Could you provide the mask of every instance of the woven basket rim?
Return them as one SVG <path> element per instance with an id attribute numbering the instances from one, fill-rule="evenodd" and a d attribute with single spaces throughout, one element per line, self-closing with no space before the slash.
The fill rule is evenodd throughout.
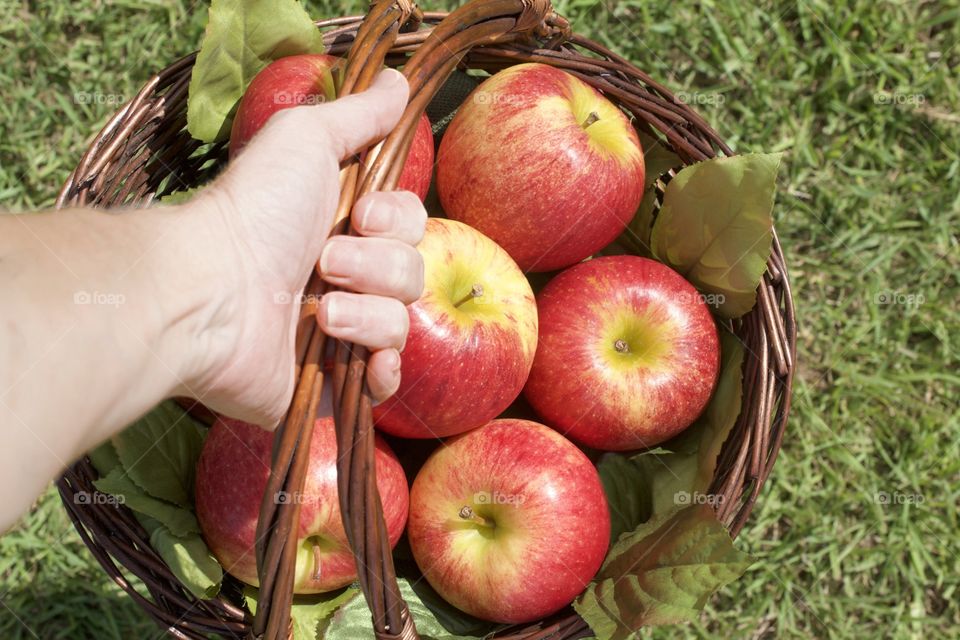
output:
<path id="1" fill-rule="evenodd" d="M 191 52 L 149 79 L 140 92 L 108 121 L 69 176 L 57 200 L 57 208 L 75 205 L 112 205 L 129 202 L 149 203 L 177 182 L 191 186 L 208 181 L 217 170 L 225 153 L 225 144 L 202 145 L 184 134 L 186 91 L 196 54 Z M 741 532 L 777 457 L 790 409 L 790 395 L 796 360 L 796 320 L 784 256 L 774 230 L 773 249 L 755 309 L 742 320 L 731 325 L 748 350 L 744 374 L 743 411 L 721 452 L 711 492 L 732 497 L 717 504 L 718 517 L 729 525 L 733 537 Z M 96 471 L 85 457 L 73 465 L 57 483 L 66 509 L 84 542 L 107 573 L 154 619 L 176 637 L 199 638 L 213 632 L 224 637 L 245 637 L 253 620 L 240 604 L 238 583 L 226 580 L 223 594 L 209 600 L 197 600 L 181 585 L 149 545 L 149 537 L 126 506 L 94 503 L 78 509 L 74 493 L 95 490 Z M 545 49 L 523 43 L 477 48 L 465 57 L 465 65 L 490 70 L 532 60 L 557 66 L 587 81 L 637 117 L 637 127 L 671 147 L 686 165 L 720 154 L 734 154 L 700 116 L 652 78 L 607 48 L 571 33 L 557 49 Z M 506 632 L 500 637 L 535 639 L 554 633 L 557 638 L 576 638 L 590 631 L 576 615 L 567 611 L 546 622 Z M 316 21 L 332 54 L 348 53 L 364 16 L 346 16 Z M 396 63 L 423 43 L 425 30 L 400 33 L 388 59 Z M 426 12 L 421 15 L 429 30 L 449 15 L 445 12 Z M 125 576 L 124 568 L 143 581 L 151 598 L 142 596 Z M 666 181 L 658 181 L 658 200 Z"/>

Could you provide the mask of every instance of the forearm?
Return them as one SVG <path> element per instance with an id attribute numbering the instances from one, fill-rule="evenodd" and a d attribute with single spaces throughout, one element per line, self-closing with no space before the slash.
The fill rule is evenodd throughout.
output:
<path id="1" fill-rule="evenodd" d="M 174 207 L 112 214 L 83 210 L 0 217 L 0 298 L 4 311 L 0 334 L 0 419 L 7 445 L 0 449 L 0 485 L 6 494 L 0 514 L 0 530 L 5 529 L 23 512 L 51 478 L 83 452 L 130 423 L 163 397 L 190 392 L 190 379 L 204 363 L 191 361 L 191 355 L 209 352 L 200 342 L 216 338 L 217 315 L 230 298 L 218 304 L 215 288 L 221 273 L 197 251 L 206 232 L 198 212 Z"/>

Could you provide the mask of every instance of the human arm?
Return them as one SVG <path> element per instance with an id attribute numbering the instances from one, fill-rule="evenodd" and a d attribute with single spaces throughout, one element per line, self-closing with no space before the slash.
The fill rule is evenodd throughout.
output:
<path id="1" fill-rule="evenodd" d="M 370 91 L 328 104 L 280 111 L 216 181 L 186 204 L 112 213 L 81 209 L 0 218 L 0 298 L 3 310 L 0 326 L 0 421 L 5 431 L 0 456 L 0 485 L 4 494 L 0 531 L 11 524 L 50 480 L 73 459 L 131 422 L 163 398 L 180 395 L 196 398 L 216 410 L 269 427 L 281 418 L 294 388 L 293 349 L 300 293 L 320 254 L 326 280 L 364 295 L 339 292 L 323 297 L 318 315 L 322 331 L 372 347 L 370 382 L 376 396 L 386 397 L 399 385 L 399 355 L 407 330 L 405 304 L 417 298 L 422 287 L 422 262 L 413 247 L 423 233 L 425 213 L 415 196 L 403 192 L 372 194 L 357 204 L 354 217 L 364 238 L 328 238 L 337 201 L 339 160 L 386 134 L 395 125 L 406 102 L 406 84 L 395 71 L 382 73 Z"/>

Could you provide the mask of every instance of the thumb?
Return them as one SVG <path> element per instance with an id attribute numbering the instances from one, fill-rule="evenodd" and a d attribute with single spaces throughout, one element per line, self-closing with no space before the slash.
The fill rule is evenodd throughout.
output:
<path id="1" fill-rule="evenodd" d="M 409 98 L 409 90 L 406 78 L 398 70 L 386 69 L 379 73 L 370 87 L 364 92 L 347 96 L 317 107 L 315 117 L 324 121 L 333 151 L 342 160 L 385 138 L 399 122 Z"/>
<path id="2" fill-rule="evenodd" d="M 370 87 L 365 91 L 340 98 L 328 103 L 315 106 L 299 106 L 278 111 L 271 116 L 261 132 L 254 136 L 242 153 L 233 161 L 234 171 L 248 171 L 262 176 L 264 157 L 274 159 L 287 156 L 294 149 L 298 158 L 297 166 L 327 164 L 332 154 L 339 162 L 386 137 L 399 121 L 409 99 L 409 88 L 406 78 L 397 70 L 385 69 L 379 73 Z"/>

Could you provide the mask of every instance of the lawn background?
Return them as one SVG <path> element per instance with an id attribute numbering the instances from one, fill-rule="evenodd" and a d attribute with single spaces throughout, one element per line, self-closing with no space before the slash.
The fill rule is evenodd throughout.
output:
<path id="1" fill-rule="evenodd" d="M 558 1 L 556 5 L 578 30 L 612 47 L 686 97 L 737 151 L 786 151 L 775 217 L 790 270 L 800 322 L 799 365 L 791 420 L 778 463 L 738 544 L 760 559 L 744 578 L 724 589 L 695 624 L 651 632 L 651 637 L 786 638 L 960 638 L 960 532 L 960 446 L 958 440 L 960 309 L 958 230 L 960 223 L 960 2 L 848 1 L 631 0 L 624 2 Z M 208 3 L 126 0 L 61 2 L 0 0 L 0 206 L 15 211 L 49 206 L 95 131 L 155 70 L 198 46 Z M 67 520 L 54 491 L 50 489 L 18 527 L 0 540 L 0 638 L 159 638 L 163 634 L 103 574 Z M 306 2 L 313 16 L 331 16 L 358 11 L 362 3 Z"/>

